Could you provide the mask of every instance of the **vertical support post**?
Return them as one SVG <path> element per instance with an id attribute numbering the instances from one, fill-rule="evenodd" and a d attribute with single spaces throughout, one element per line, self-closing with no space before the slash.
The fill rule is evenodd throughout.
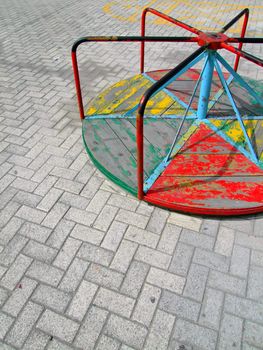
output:
<path id="1" fill-rule="evenodd" d="M 213 59 L 214 51 L 209 51 L 208 49 L 207 53 L 208 57 L 207 58 L 207 63 L 204 68 L 202 75 L 202 76 L 199 99 L 198 105 L 197 114 L 198 119 L 202 119 L 206 118 L 208 109 L 209 100 L 214 68 L 214 61 Z"/>
<path id="2" fill-rule="evenodd" d="M 136 130 L 137 136 L 136 134 L 137 142 L 137 173 L 138 191 L 137 196 L 139 200 L 142 200 L 144 196 L 143 185 L 144 187 L 144 164 L 143 166 L 144 160 L 143 139 L 143 113 L 138 112 L 136 119 Z"/>
<path id="3" fill-rule="evenodd" d="M 247 10 L 247 12 L 245 14 L 244 20 L 241 33 L 241 38 L 244 38 L 246 32 L 249 16 L 249 10 Z M 240 57 L 241 56 L 237 55 L 235 61 L 234 66 L 234 70 L 237 71 L 239 63 Z M 244 43 L 239 43 L 238 48 L 240 50 L 242 50 L 243 44 Z"/>
<path id="4" fill-rule="evenodd" d="M 74 47 L 72 50 L 72 60 L 74 76 L 75 83 L 77 95 L 79 110 L 80 114 L 80 118 L 81 120 L 85 118 L 84 112 L 84 108 L 83 106 L 81 89 L 79 73 L 78 68 L 77 58 L 76 51 L 77 48 Z"/>
<path id="5" fill-rule="evenodd" d="M 140 73 L 144 73 L 144 65 L 145 47 L 145 42 L 143 41 L 141 41 L 140 58 Z M 141 36 L 144 37 L 145 35 L 145 27 L 146 15 L 148 10 L 147 8 L 143 10 L 141 18 Z"/>

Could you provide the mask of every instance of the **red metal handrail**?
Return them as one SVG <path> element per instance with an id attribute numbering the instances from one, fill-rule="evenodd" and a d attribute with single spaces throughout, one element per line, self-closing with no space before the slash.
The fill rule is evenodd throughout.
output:
<path id="1" fill-rule="evenodd" d="M 194 34 L 198 35 L 202 33 L 203 32 L 185 23 L 171 17 L 163 13 L 152 8 L 145 8 L 142 13 L 141 18 L 141 36 L 145 36 L 145 32 L 146 18 L 147 13 L 151 13 L 157 16 L 186 30 L 189 31 Z M 143 73 L 144 71 L 144 67 L 145 47 L 145 42 L 141 42 L 141 51 L 140 68 L 140 72 Z M 197 38 L 193 37 L 193 42 L 197 42 Z"/>

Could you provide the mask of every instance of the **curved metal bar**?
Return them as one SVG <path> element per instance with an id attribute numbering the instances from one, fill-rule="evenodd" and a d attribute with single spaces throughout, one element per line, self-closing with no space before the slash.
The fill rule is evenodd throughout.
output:
<path id="1" fill-rule="evenodd" d="M 241 17 L 245 15 L 248 19 L 249 14 L 249 10 L 250 9 L 246 8 L 243 10 L 236 16 L 227 24 L 220 30 L 220 33 L 224 33 L 238 21 Z"/>
<path id="2" fill-rule="evenodd" d="M 177 74 L 191 63 L 195 59 L 205 51 L 208 45 L 201 47 L 193 53 L 159 80 L 154 84 L 145 92 L 140 101 L 137 114 L 136 121 L 137 155 L 137 168 L 138 190 L 138 199 L 143 199 L 144 194 L 143 189 L 144 178 L 143 177 L 143 167 L 144 169 L 143 163 L 144 159 L 143 148 L 143 118 L 145 109 L 148 102 L 152 95 L 164 86 Z"/>
<path id="3" fill-rule="evenodd" d="M 224 48 L 229 51 L 235 54 L 240 57 L 242 57 L 262 67 L 263 67 L 263 60 L 246 52 L 242 50 L 240 50 L 230 45 L 228 45 L 222 42 L 221 47 Z"/>
<path id="4" fill-rule="evenodd" d="M 146 15 L 150 12 L 151 13 L 167 21 L 185 29 L 193 33 L 194 34 L 198 35 L 203 32 L 185 23 L 171 17 L 159 11 L 152 8 L 145 8 L 142 13 L 141 18 L 141 36 L 145 36 Z M 141 41 L 141 51 L 140 68 L 140 72 L 143 73 L 144 71 L 144 67 L 145 47 L 145 41 Z"/>
<path id="5" fill-rule="evenodd" d="M 169 37 L 149 36 L 145 37 L 139 36 L 91 36 L 89 37 L 83 37 L 77 40 L 73 45 L 71 51 L 73 70 L 78 102 L 79 110 L 81 119 L 85 119 L 81 87 L 81 85 L 79 73 L 77 57 L 77 49 L 82 43 L 89 42 L 142 42 L 146 41 L 153 42 L 197 42 L 197 38 L 189 37 Z"/>

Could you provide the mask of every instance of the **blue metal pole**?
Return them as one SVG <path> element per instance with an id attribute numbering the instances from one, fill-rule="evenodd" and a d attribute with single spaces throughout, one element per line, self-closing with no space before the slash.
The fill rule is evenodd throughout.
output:
<path id="1" fill-rule="evenodd" d="M 208 50 L 207 53 L 207 63 L 203 72 L 201 83 L 199 99 L 197 113 L 197 117 L 198 119 L 202 119 L 206 118 L 208 109 L 209 100 L 213 75 L 214 67 L 214 62 L 213 58 L 214 52 Z"/>

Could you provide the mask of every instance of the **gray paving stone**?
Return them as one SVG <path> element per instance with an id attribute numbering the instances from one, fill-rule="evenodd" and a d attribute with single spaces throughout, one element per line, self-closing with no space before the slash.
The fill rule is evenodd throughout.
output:
<path id="1" fill-rule="evenodd" d="M 137 349 L 142 349 L 144 341 L 146 337 L 147 333 L 147 329 L 143 326 L 141 326 L 134 322 L 127 320 L 116 315 L 111 315 L 107 324 L 105 330 L 106 335 L 116 338 L 125 343 Z"/>
<path id="2" fill-rule="evenodd" d="M 242 331 L 243 323 L 242 319 L 239 318 L 231 315 L 225 314 L 224 313 L 223 319 L 221 325 L 219 341 L 219 346 L 217 347 L 221 350 L 240 349 L 241 349 L 242 339 Z"/>
<path id="3" fill-rule="evenodd" d="M 226 295 L 225 302 L 225 311 L 232 314 L 242 318 L 256 322 L 263 323 L 263 305 L 254 301 L 236 296 L 230 295 Z"/>
<path id="4" fill-rule="evenodd" d="M 34 261 L 31 266 L 28 270 L 27 272 L 27 276 L 31 277 L 49 285 L 53 286 L 57 286 L 59 283 L 63 275 L 62 271 L 56 268 L 42 262 L 38 261 Z"/>
<path id="5" fill-rule="evenodd" d="M 235 231 L 229 228 L 223 227 L 223 226 L 219 228 L 219 233 L 218 231 L 217 239 L 215 245 L 215 249 L 214 249 L 216 253 L 227 256 L 231 256 L 232 252 L 235 235 Z"/>
<path id="6" fill-rule="evenodd" d="M 89 310 L 89 311 L 84 321 L 74 342 L 74 343 L 77 347 L 82 348 L 86 350 L 93 350 L 96 342 L 98 338 L 106 320 L 108 313 L 107 311 L 101 309 L 94 306 Z"/>
<path id="7" fill-rule="evenodd" d="M 98 263 L 105 266 L 109 266 L 113 256 L 112 252 L 93 245 L 88 243 L 83 243 L 77 254 L 78 257 L 85 260 L 96 263 Z"/>
<path id="8" fill-rule="evenodd" d="M 147 327 L 148 328 L 151 322 L 157 306 L 161 293 L 161 289 L 147 284 L 145 284 L 141 292 L 137 303 L 132 316 L 132 319 L 141 323 Z"/>
<path id="9" fill-rule="evenodd" d="M 94 224 L 94 228 L 96 228 L 103 231 L 107 231 L 111 224 L 112 224 L 114 218 L 115 218 L 117 211 L 118 213 L 118 208 L 112 207 L 114 206 L 105 205 L 104 207 L 97 218 Z"/>
<path id="10" fill-rule="evenodd" d="M 189 244 L 193 246 L 205 249 L 212 250 L 214 243 L 214 239 L 213 237 L 198 233 L 197 232 L 186 229 L 183 229 L 180 236 L 180 242 L 182 242 L 186 244 Z"/>
<path id="11" fill-rule="evenodd" d="M 49 212 L 43 221 L 42 224 L 47 227 L 54 229 L 59 222 L 68 210 L 68 206 L 65 205 L 61 203 L 56 203 L 53 207 Z"/>
<path id="12" fill-rule="evenodd" d="M 216 349 L 217 333 L 214 331 L 207 328 L 202 327 L 181 319 L 177 319 L 175 326 L 174 338 L 179 341 L 185 342 L 205 350 L 211 350 Z"/>
<path id="13" fill-rule="evenodd" d="M 51 229 L 32 223 L 28 222 L 25 222 L 19 231 L 19 234 L 29 238 L 31 238 L 39 242 L 44 243 L 50 235 L 51 233 Z"/>
<path id="14" fill-rule="evenodd" d="M 111 338 L 104 335 L 100 338 L 100 339 L 98 344 L 96 348 L 96 350 L 118 350 L 119 348 L 120 343 L 116 340 Z"/>
<path id="15" fill-rule="evenodd" d="M 202 249 L 197 248 L 193 257 L 193 262 L 202 265 L 206 266 L 209 268 L 223 272 L 227 272 L 229 267 L 230 262 L 229 258 L 223 255 L 212 252 Z"/>
<path id="16" fill-rule="evenodd" d="M 208 275 L 209 269 L 206 267 L 194 264 L 192 264 L 189 271 L 186 282 L 183 294 L 185 296 L 200 302 L 202 301 Z"/>
<path id="17" fill-rule="evenodd" d="M 81 244 L 81 242 L 70 237 L 65 241 L 65 242 L 60 251 L 56 257 L 53 263 L 53 265 L 61 269 L 66 270 L 75 256 Z"/>
<path id="18" fill-rule="evenodd" d="M 126 273 L 132 260 L 138 246 L 136 243 L 125 240 L 123 240 L 118 249 L 114 257 L 110 266 L 111 268 L 123 273 Z"/>
<path id="19" fill-rule="evenodd" d="M 181 230 L 181 229 L 173 225 L 171 225 L 167 224 L 164 229 L 161 236 L 160 240 L 158 244 L 157 249 L 162 251 L 168 254 L 172 254 L 177 244 Z"/>
<path id="20" fill-rule="evenodd" d="M 262 267 L 252 266 L 249 273 L 248 286 L 247 294 L 248 298 L 260 301 L 261 303 L 263 300 L 263 269 Z"/>
<path id="21" fill-rule="evenodd" d="M 153 267 L 151 267 L 149 273 L 147 277 L 147 282 L 162 288 L 165 289 L 181 294 L 183 290 L 185 283 L 185 278 Z"/>
<path id="22" fill-rule="evenodd" d="M 261 347 L 262 347 L 263 341 L 263 326 L 252 322 L 246 321 L 245 324 L 244 337 L 244 341 L 245 341 L 254 346 Z"/>
<path id="23" fill-rule="evenodd" d="M 59 285 L 59 288 L 67 292 L 74 292 L 77 288 L 83 277 L 89 265 L 89 263 L 85 261 L 78 258 L 75 258 L 68 269 Z"/>
<path id="24" fill-rule="evenodd" d="M 50 339 L 51 338 L 47 335 L 39 331 L 35 330 L 29 335 L 23 347 L 23 350 L 44 350 L 46 346 Z"/>
<path id="25" fill-rule="evenodd" d="M 87 211 L 90 212 L 97 214 L 99 214 L 101 210 L 102 210 L 107 202 L 109 197 L 110 197 L 110 193 L 106 191 L 100 190 L 99 190 L 92 199 L 89 204 L 87 208 Z"/>
<path id="26" fill-rule="evenodd" d="M 55 230 L 53 230 L 47 241 L 47 243 L 48 245 L 53 247 L 54 248 L 60 249 L 63 244 L 73 228 L 75 224 L 75 223 L 72 222 L 64 219 L 62 219 L 56 227 Z"/>
<path id="27" fill-rule="evenodd" d="M 156 248 L 158 242 L 160 237 L 157 235 L 145 230 L 143 230 L 133 226 L 129 226 L 127 232 L 126 230 L 125 238 L 137 243 L 142 244 L 140 245 L 145 245 L 151 248 Z"/>
<path id="28" fill-rule="evenodd" d="M 53 188 L 50 189 L 50 190 L 43 198 L 37 206 L 38 209 L 48 212 L 62 195 L 63 191 Z"/>
<path id="29" fill-rule="evenodd" d="M 247 273 L 248 275 L 250 256 L 250 250 L 246 248 L 236 245 L 234 245 L 233 250 L 232 259 L 231 257 L 230 273 L 234 275 L 238 276 L 242 278 L 247 278 Z"/>
<path id="30" fill-rule="evenodd" d="M 148 217 L 126 210 L 122 209 L 121 208 L 116 217 L 116 220 L 130 225 L 134 225 L 142 229 L 144 229 L 146 226 L 148 222 Z"/>
<path id="31" fill-rule="evenodd" d="M 135 259 L 150 265 L 153 266 L 164 269 L 168 269 L 171 260 L 171 256 L 169 255 L 155 250 L 144 246 L 139 246 L 139 247 L 135 255 Z"/>
<path id="32" fill-rule="evenodd" d="M 105 234 L 105 233 L 94 228 L 77 224 L 74 228 L 71 233 L 71 236 L 82 241 L 83 241 L 99 245 L 101 242 Z"/>
<path id="33" fill-rule="evenodd" d="M 172 331 L 173 326 L 175 318 L 175 317 L 169 314 L 159 310 L 157 310 L 156 314 L 151 327 L 146 343 L 144 349 L 147 350 L 164 350 L 168 349 L 169 338 Z"/>
<path id="34" fill-rule="evenodd" d="M 224 293 L 215 289 L 207 288 L 205 294 L 200 315 L 199 322 L 201 325 L 206 326 L 213 329 L 218 330 L 221 317 L 221 314 L 223 306 L 224 297 Z"/>
<path id="35" fill-rule="evenodd" d="M 26 246 L 23 250 L 23 253 L 28 256 L 37 260 L 43 261 L 43 262 L 47 263 L 51 263 L 57 254 L 57 250 L 40 243 L 30 240 Z"/>
<path id="36" fill-rule="evenodd" d="M 1 288 L 0 289 L 0 307 L 4 304 L 8 297 L 8 293 L 5 289 Z"/>
<path id="37" fill-rule="evenodd" d="M 72 207 L 79 209 L 83 209 L 82 210 L 86 209 L 90 201 L 86 198 L 82 197 L 78 195 L 67 192 L 64 192 L 62 196 L 60 198 L 60 202 Z"/>
<path id="38" fill-rule="evenodd" d="M 251 255 L 251 265 L 255 265 L 263 267 L 263 252 L 258 251 L 256 250 L 252 250 Z"/>
<path id="39" fill-rule="evenodd" d="M 28 268 L 32 261 L 33 260 L 21 254 L 16 258 L 16 259 L 2 279 L 0 284 L 4 287 L 8 289 L 13 290 L 20 280 Z"/>
<path id="40" fill-rule="evenodd" d="M 177 295 L 168 291 L 164 291 L 162 294 L 159 304 L 159 308 L 164 311 L 177 316 L 178 317 L 182 317 L 193 321 L 197 321 L 199 315 L 200 307 L 201 305 L 198 303 L 189 299 Z"/>
<path id="41" fill-rule="evenodd" d="M 21 205 L 25 205 L 33 208 L 37 207 L 42 198 L 42 197 L 33 193 L 31 193 L 20 190 L 21 191 L 18 191 L 14 198 L 14 202 L 15 201 Z"/>
<path id="42" fill-rule="evenodd" d="M 68 220 L 73 221 L 79 224 L 87 226 L 91 226 L 95 220 L 97 216 L 93 213 L 88 212 L 84 210 L 82 210 L 75 208 L 70 208 L 65 217 Z"/>
<path id="43" fill-rule="evenodd" d="M 184 214 L 178 213 L 171 213 L 168 219 L 168 222 L 175 225 L 182 227 L 186 229 L 192 230 L 198 232 L 199 232 L 202 222 L 203 221 L 199 218 L 192 216 L 190 216 L 190 217 Z"/>
<path id="44" fill-rule="evenodd" d="M 237 278 L 233 276 L 216 271 L 210 271 L 209 279 L 208 280 L 208 284 L 209 286 L 220 290 L 238 295 L 243 296 L 245 295 L 246 287 L 246 281 L 242 279 Z"/>
<path id="45" fill-rule="evenodd" d="M 219 224 L 218 220 L 208 219 L 204 219 L 200 229 L 200 233 L 207 234 L 207 235 L 215 237 L 217 234 L 219 226 Z"/>
<path id="46" fill-rule="evenodd" d="M 8 243 L 4 249 L 0 254 L 0 263 L 6 266 L 7 266 L 11 265 L 16 258 L 17 256 L 26 244 L 28 240 L 28 239 L 22 236 L 18 235 L 15 235 L 12 240 Z"/>
<path id="47" fill-rule="evenodd" d="M 19 286 L 14 290 L 6 302 L 2 309 L 2 310 L 6 312 L 12 316 L 17 317 L 17 316 L 23 307 L 27 302 L 37 285 L 37 282 L 30 279 L 26 277 L 24 277 L 21 281 Z"/>
<path id="48" fill-rule="evenodd" d="M 45 196 L 55 183 L 56 183 L 57 179 L 56 177 L 48 175 L 38 186 L 35 190 L 34 193 L 41 196 Z"/>
<path id="49" fill-rule="evenodd" d="M 9 221 L 13 216 L 15 214 L 16 214 L 20 207 L 20 204 L 19 204 L 15 202 L 10 202 L 1 210 L 0 215 L 0 228 L 2 229 Z"/>
<path id="50" fill-rule="evenodd" d="M 1 239 L 1 244 L 7 244 L 14 236 L 20 228 L 24 222 L 23 220 L 19 219 L 20 218 L 13 217 L 6 225 L 2 230 L 1 233 L 0 237 Z"/>
<path id="51" fill-rule="evenodd" d="M 222 221 L 222 225 L 242 232 L 249 233 L 253 232 L 253 221 L 248 219 L 249 220 L 246 220 L 241 217 L 239 218 L 223 219 Z"/>
<path id="52" fill-rule="evenodd" d="M 15 181 L 12 182 L 12 187 L 17 188 L 15 189 L 23 190 L 27 192 L 33 192 L 37 186 L 37 182 L 32 178 L 33 181 L 20 178 L 16 178 Z"/>
<path id="53" fill-rule="evenodd" d="M 116 207 L 121 208 L 125 210 L 131 211 L 135 211 L 137 209 L 138 205 L 138 201 L 134 199 L 114 193 L 112 193 L 108 201 L 108 204 Z"/>
<path id="54" fill-rule="evenodd" d="M 132 261 L 130 265 L 129 269 L 126 274 L 121 288 L 121 292 L 130 296 L 136 299 L 141 289 L 147 274 L 149 270 L 149 266 L 146 265 L 142 263 L 136 261 Z"/>
<path id="55" fill-rule="evenodd" d="M 85 278 L 90 281 L 102 286 L 112 289 L 119 289 L 124 277 L 123 274 L 122 274 L 118 272 L 97 264 L 91 264 L 86 274 Z"/>
<path id="56" fill-rule="evenodd" d="M 46 213 L 37 209 L 32 208 L 28 206 L 23 205 L 18 211 L 16 214 L 19 217 L 25 220 L 38 224 L 40 224 L 45 217 L 46 215 Z"/>
<path id="57" fill-rule="evenodd" d="M 46 333 L 59 338 L 68 342 L 71 342 L 75 336 L 79 327 L 79 325 L 75 322 L 50 310 L 45 310 L 38 323 L 37 322 L 37 327 Z"/>
<path id="58" fill-rule="evenodd" d="M 115 221 L 114 221 L 108 230 L 102 242 L 101 247 L 107 249 L 114 251 L 116 251 L 117 250 L 119 245 L 128 226 L 127 224 L 122 223 Z"/>
<path id="59" fill-rule="evenodd" d="M 125 296 L 121 294 L 101 287 L 97 294 L 95 299 L 94 304 L 100 307 L 108 310 L 118 314 L 125 317 L 130 317 L 131 314 L 134 307 L 135 301 L 135 300 L 129 297 Z"/>
<path id="60" fill-rule="evenodd" d="M 256 249 L 254 250 L 259 250 L 263 251 L 263 237 L 257 237 L 249 235 L 246 234 L 241 232 L 237 232 L 235 242 L 238 244 L 247 248 Z"/>
<path id="61" fill-rule="evenodd" d="M 55 311 L 63 313 L 65 310 L 71 298 L 72 297 L 68 294 L 55 288 L 46 285 L 40 284 L 35 291 L 31 299 L 36 302 L 54 310 Z"/>
<path id="62" fill-rule="evenodd" d="M 0 313 L 0 339 L 3 339 L 10 328 L 14 320 L 12 317 L 5 314 L 1 312 Z"/>
<path id="63" fill-rule="evenodd" d="M 67 311 L 67 315 L 70 317 L 75 319 L 79 321 L 82 321 L 97 291 L 98 287 L 98 286 L 94 284 L 87 281 L 82 281 L 79 287 L 77 292 L 74 296 Z"/>
<path id="64" fill-rule="evenodd" d="M 43 310 L 41 306 L 33 303 L 32 302 L 28 302 L 27 304 L 16 320 L 13 327 L 6 337 L 6 341 L 12 345 L 19 347 L 21 347 L 27 338 L 36 321 L 37 321 L 42 311 Z"/>
<path id="65" fill-rule="evenodd" d="M 191 262 L 194 251 L 194 247 L 179 242 L 176 248 L 168 271 L 179 275 L 186 276 Z"/>
<path id="66" fill-rule="evenodd" d="M 161 233 L 166 223 L 166 221 L 169 215 L 168 212 L 159 208 L 155 208 L 153 212 L 147 225 L 147 230 L 148 230 L 154 233 L 159 234 Z"/>

